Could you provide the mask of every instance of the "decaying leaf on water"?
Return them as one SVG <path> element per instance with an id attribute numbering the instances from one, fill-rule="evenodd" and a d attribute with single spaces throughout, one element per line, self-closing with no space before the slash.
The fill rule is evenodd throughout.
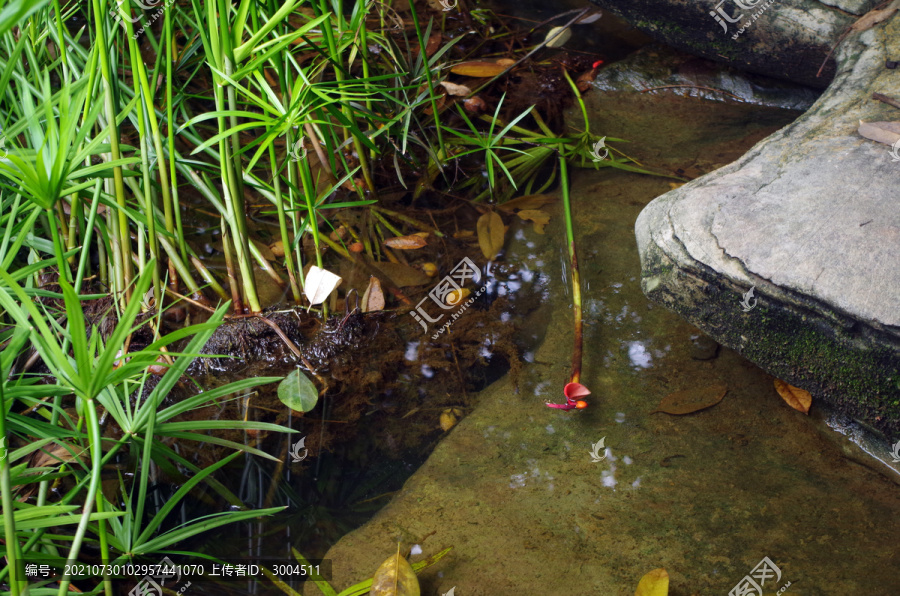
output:
<path id="1" fill-rule="evenodd" d="M 558 48 L 563 46 L 571 37 L 571 30 L 567 27 L 553 27 L 548 33 L 545 39 L 546 41 L 546 46 L 552 48 Z"/>
<path id="2" fill-rule="evenodd" d="M 361 305 L 363 312 L 368 312 L 384 310 L 385 305 L 385 301 L 380 282 L 377 277 L 370 276 L 369 284 L 363 296 Z"/>
<path id="3" fill-rule="evenodd" d="M 544 228 L 549 222 L 550 214 L 542 209 L 542 207 L 555 201 L 555 197 L 541 194 L 523 196 L 503 203 L 498 205 L 498 209 L 511 213 L 517 214 L 521 219 L 534 222 L 534 231 L 542 235 L 544 232 Z"/>
<path id="4" fill-rule="evenodd" d="M 456 96 L 466 96 L 471 95 L 472 91 L 469 87 L 465 85 L 455 84 L 448 81 L 444 81 L 440 83 L 446 90 L 448 94 Z"/>
<path id="5" fill-rule="evenodd" d="M 542 210 L 532 209 L 524 209 L 517 212 L 518 217 L 524 220 L 533 222 L 534 231 L 539 234 L 543 234 L 545 226 L 549 223 L 550 215 L 546 212 Z"/>
<path id="6" fill-rule="evenodd" d="M 421 248 L 427 245 L 426 239 L 416 233 L 412 235 L 389 238 L 385 240 L 385 245 L 391 248 L 402 250 L 412 250 Z"/>
<path id="7" fill-rule="evenodd" d="M 668 596 L 669 588 L 669 576 L 667 572 L 664 568 L 658 568 L 649 572 L 642 577 L 635 592 L 635 596 Z"/>
<path id="8" fill-rule="evenodd" d="M 507 69 L 506 65 L 494 62 L 478 61 L 468 61 L 453 66 L 450 71 L 455 74 L 479 78 L 488 78 L 496 76 L 502 73 Z"/>
<path id="9" fill-rule="evenodd" d="M 810 393 L 802 389 L 798 388 L 778 379 L 774 379 L 774 385 L 776 390 L 783 399 L 794 409 L 807 414 L 811 406 L 812 398 Z"/>
<path id="10" fill-rule="evenodd" d="M 504 246 L 505 230 L 503 222 L 500 215 L 493 211 L 489 211 L 478 218 L 476 225 L 479 245 L 485 257 L 489 260 L 493 260 Z"/>
<path id="11" fill-rule="evenodd" d="M 652 413 L 661 412 L 676 415 L 682 415 L 692 413 L 715 405 L 720 402 L 729 389 L 725 384 L 717 384 L 700 388 L 687 389 L 670 394 L 664 398 Z"/>
<path id="12" fill-rule="evenodd" d="M 370 596 L 420 596 L 420 587 L 414 570 L 407 560 L 400 553 L 398 544 L 398 552 L 385 560 L 375 573 L 373 577 Z"/>
<path id="13" fill-rule="evenodd" d="M 304 287 L 304 293 L 312 305 L 323 303 L 342 281 L 341 277 L 329 271 L 315 266 L 311 266 L 306 276 Z"/>
<path id="14" fill-rule="evenodd" d="M 866 122 L 860 121 L 858 132 L 861 136 L 874 141 L 888 145 L 892 145 L 900 139 L 900 122 Z"/>

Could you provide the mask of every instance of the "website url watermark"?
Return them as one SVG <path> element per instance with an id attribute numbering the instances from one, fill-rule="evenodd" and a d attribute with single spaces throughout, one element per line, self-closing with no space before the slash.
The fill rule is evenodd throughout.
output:
<path id="1" fill-rule="evenodd" d="M 159 7 L 151 16 L 148 21 L 144 22 L 140 29 L 136 30 L 132 36 L 133 39 L 137 39 L 151 24 L 163 16 L 166 8 L 173 4 L 175 0 L 168 0 L 164 5 L 159 6 L 160 0 L 132 0 L 139 9 L 148 10 Z M 120 7 L 125 0 L 117 0 L 114 6 L 110 8 L 109 13 L 113 20 L 117 22 L 127 31 L 126 19 L 132 23 L 139 22 L 143 15 L 140 11 L 136 17 L 122 16 L 126 14 Z"/>
<path id="2" fill-rule="evenodd" d="M 732 2 L 737 6 L 737 10 L 732 10 L 732 14 L 729 14 L 727 8 L 722 6 L 729 0 L 722 0 L 709 13 L 722 27 L 724 33 L 729 34 L 729 24 L 736 24 L 743 21 L 742 26 L 732 35 L 732 40 L 737 40 L 771 5 L 775 3 L 775 0 L 769 0 L 763 4 L 764 0 L 730 0 Z M 742 11 L 748 11 L 756 9 L 752 14 L 747 15 Z M 746 15 L 747 20 L 743 20 Z"/>
<path id="3" fill-rule="evenodd" d="M 483 286 L 471 297 L 465 300 L 471 292 L 464 287 L 469 279 L 476 283 L 480 283 L 482 275 L 480 269 L 468 257 L 464 257 L 456 266 L 449 275 L 444 278 L 421 300 L 410 314 L 423 328 L 424 332 L 428 333 L 428 323 L 439 323 L 447 313 L 443 313 L 432 319 L 422 305 L 429 299 L 440 308 L 445 311 L 457 309 L 451 316 L 451 320 L 447 321 L 439 331 L 432 335 L 432 339 L 435 339 L 452 325 L 459 317 L 485 290 L 487 286 Z"/>

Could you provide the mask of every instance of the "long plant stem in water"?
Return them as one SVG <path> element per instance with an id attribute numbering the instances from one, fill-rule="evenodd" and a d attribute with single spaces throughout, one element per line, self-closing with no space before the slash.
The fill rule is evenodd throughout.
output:
<path id="1" fill-rule="evenodd" d="M 559 158 L 564 210 L 564 215 L 566 226 L 566 237 L 571 270 L 574 326 L 574 343 L 572 357 L 572 370 L 569 383 L 580 383 L 582 362 L 583 328 L 581 290 L 580 272 L 578 266 L 571 210 L 566 158 L 562 154 Z"/>

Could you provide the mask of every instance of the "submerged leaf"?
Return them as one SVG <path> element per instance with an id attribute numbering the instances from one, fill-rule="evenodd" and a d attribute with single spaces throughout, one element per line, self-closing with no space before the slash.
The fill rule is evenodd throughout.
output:
<path id="1" fill-rule="evenodd" d="M 498 205 L 497 208 L 504 211 L 512 213 L 516 210 L 536 210 L 540 209 L 545 205 L 552 203 L 557 199 L 553 196 L 541 194 L 527 195 L 510 200 Z"/>
<path id="2" fill-rule="evenodd" d="M 642 577 L 635 592 L 635 596 L 668 596 L 669 580 L 669 576 L 666 570 L 662 568 L 658 568 L 649 572 Z"/>
<path id="3" fill-rule="evenodd" d="M 312 305 L 320 304 L 326 300 L 342 281 L 341 277 L 331 272 L 312 265 L 305 279 L 304 292 Z"/>
<path id="4" fill-rule="evenodd" d="M 705 387 L 688 389 L 672 393 L 664 398 L 652 413 L 661 412 L 676 415 L 682 415 L 692 413 L 715 405 L 721 401 L 728 389 L 723 383 Z"/>
<path id="5" fill-rule="evenodd" d="M 471 61 L 458 64 L 452 67 L 450 71 L 455 74 L 479 78 L 487 78 L 496 76 L 502 73 L 506 70 L 507 66 L 493 62 L 475 61 Z"/>
<path id="6" fill-rule="evenodd" d="M 279 383 L 277 393 L 279 400 L 293 410 L 301 412 L 307 412 L 313 409 L 316 405 L 319 397 L 318 391 L 312 382 L 298 367 Z"/>
<path id="7" fill-rule="evenodd" d="M 420 248 L 427 245 L 426 239 L 416 233 L 412 235 L 389 238 L 385 240 L 385 245 L 391 248 L 402 250 L 411 250 Z"/>
<path id="8" fill-rule="evenodd" d="M 450 95 L 459 96 L 466 96 L 472 93 L 472 91 L 468 86 L 456 84 L 446 81 L 440 83 L 446 90 Z"/>
<path id="9" fill-rule="evenodd" d="M 490 260 L 494 259 L 503 247 L 505 234 L 505 229 L 501 217 L 495 212 L 492 211 L 481 215 L 477 221 L 477 230 L 479 245 L 485 257 Z"/>
<path id="10" fill-rule="evenodd" d="M 398 553 L 385 560 L 375 573 L 373 577 L 370 596 L 420 596 L 420 587 L 415 572 L 407 560 Z"/>
<path id="11" fill-rule="evenodd" d="M 518 217 L 526 221 L 532 221 L 533 223 L 534 231 L 539 234 L 543 234 L 545 226 L 550 222 L 550 215 L 546 212 L 542 210 L 530 209 L 524 209 L 517 212 Z"/>
<path id="12" fill-rule="evenodd" d="M 432 283 L 431 278 L 421 271 L 410 266 L 399 263 L 383 262 L 374 263 L 375 267 L 389 277 L 392 282 L 398 287 L 402 288 L 422 285 Z"/>
<path id="13" fill-rule="evenodd" d="M 595 22 L 599 20 L 603 15 L 602 11 L 597 11 L 589 13 L 583 17 L 576 21 L 576 24 L 590 24 Z"/>
<path id="14" fill-rule="evenodd" d="M 546 37 L 546 46 L 552 48 L 558 48 L 563 46 L 571 37 L 571 30 L 567 27 L 553 27 L 548 33 Z"/>
<path id="15" fill-rule="evenodd" d="M 812 397 L 810 393 L 802 389 L 798 388 L 778 379 L 774 379 L 774 385 L 776 390 L 783 399 L 794 409 L 807 414 L 811 405 Z"/>

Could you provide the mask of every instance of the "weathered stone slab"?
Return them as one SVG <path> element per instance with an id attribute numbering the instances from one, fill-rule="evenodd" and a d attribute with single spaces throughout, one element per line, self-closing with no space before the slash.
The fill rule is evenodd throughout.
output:
<path id="1" fill-rule="evenodd" d="M 845 42 L 839 53 L 841 69 L 832 86 L 802 118 L 761 142 L 738 161 L 653 200 L 637 219 L 636 232 L 642 261 L 644 290 L 648 297 L 676 311 L 714 337 L 778 377 L 833 402 L 842 410 L 892 433 L 900 427 L 900 235 L 900 211 L 897 207 L 900 163 L 889 147 L 861 138 L 856 131 L 860 121 L 900 120 L 900 111 L 871 99 L 873 91 L 900 98 L 900 71 L 885 69 L 885 61 L 900 54 L 900 19 L 896 18 Z M 745 313 L 741 307 L 742 294 L 755 286 L 756 308 Z"/>

